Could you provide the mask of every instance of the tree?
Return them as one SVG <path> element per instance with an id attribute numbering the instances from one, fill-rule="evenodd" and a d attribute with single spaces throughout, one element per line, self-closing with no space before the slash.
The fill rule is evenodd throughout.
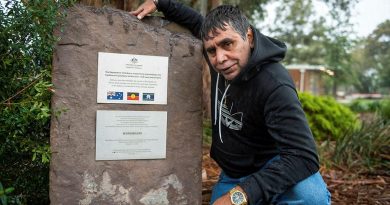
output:
<path id="1" fill-rule="evenodd" d="M 350 73 L 352 73 L 351 60 L 351 52 L 354 42 L 350 37 L 353 32 L 352 25 L 350 22 L 351 10 L 358 0 L 322 0 L 327 4 L 329 8 L 329 14 L 331 18 L 329 29 L 327 35 L 329 39 L 325 45 L 327 50 L 326 55 L 326 64 L 333 70 L 334 74 L 333 83 L 333 87 L 332 92 L 335 97 L 337 89 L 339 84 L 351 84 L 351 79 Z"/>
<path id="2" fill-rule="evenodd" d="M 308 47 L 313 44 L 313 37 L 311 33 L 312 29 L 307 29 L 310 23 L 310 19 L 313 14 L 313 6 L 311 0 L 299 0 L 295 1 L 287 0 L 281 0 L 279 5 L 276 10 L 276 18 L 274 22 L 275 27 L 271 28 L 270 32 L 279 39 L 283 41 L 287 44 L 289 50 L 285 60 L 286 64 L 307 63 L 314 63 L 309 61 L 315 58 L 306 58 L 308 53 L 311 54 L 313 53 L 307 51 L 312 50 Z M 321 35 L 323 35 L 319 32 L 315 32 Z M 316 26 L 321 24 L 320 21 Z"/>
<path id="3" fill-rule="evenodd" d="M 352 78 L 352 83 L 355 89 L 359 92 L 364 93 L 368 93 L 377 91 L 378 87 L 375 75 L 378 72 L 373 71 L 369 62 L 367 59 L 366 54 L 365 47 L 366 41 L 367 40 L 363 39 L 359 41 L 358 41 L 355 46 L 351 54 L 351 58 L 352 58 L 351 62 L 352 72 L 350 74 Z"/>
<path id="4" fill-rule="evenodd" d="M 350 51 L 354 42 L 349 38 L 349 34 L 353 31 L 349 22 L 350 10 L 356 1 L 324 0 L 320 1 L 310 0 L 279 0 L 276 12 L 276 17 L 273 24 L 267 25 L 270 27 L 269 32 L 278 39 L 283 41 L 288 45 L 288 50 L 285 62 L 287 64 L 313 64 L 315 65 L 322 64 L 333 70 L 335 74 L 333 82 L 333 94 L 336 94 L 337 82 L 341 82 L 346 83 L 350 81 L 348 74 L 351 70 L 350 66 Z M 321 4 L 328 8 L 327 18 L 316 14 L 314 8 L 314 3 Z"/>
<path id="5" fill-rule="evenodd" d="M 353 85 L 359 92 L 368 93 L 381 92 L 385 94 L 389 92 L 390 84 L 390 65 L 389 67 L 390 59 L 390 20 L 387 20 L 377 26 L 377 27 L 368 37 L 360 39 L 356 44 L 352 52 L 352 61 L 351 66 L 353 69 L 351 73 L 354 77 Z"/>
<path id="6" fill-rule="evenodd" d="M 368 36 L 365 49 L 365 54 L 369 63 L 369 66 L 378 72 L 379 82 L 380 86 L 383 87 L 383 92 L 387 91 L 389 93 L 390 85 L 390 20 L 386 20 L 386 21 L 378 25 L 378 26 L 373 32 L 373 33 Z"/>
<path id="7" fill-rule="evenodd" d="M 64 15 L 60 12 L 69 2 L 65 0 L 55 1 L 28 0 L 19 1 L 0 1 L 0 72 L 1 76 L 0 83 L 0 181 L 6 187 L 14 187 L 16 196 L 13 201 L 20 200 L 24 204 L 49 204 L 48 191 L 50 150 L 49 145 L 49 124 L 52 113 L 50 109 L 50 101 L 52 88 L 51 77 L 52 54 L 57 37 L 54 36 L 53 31 L 59 24 L 59 19 Z"/>

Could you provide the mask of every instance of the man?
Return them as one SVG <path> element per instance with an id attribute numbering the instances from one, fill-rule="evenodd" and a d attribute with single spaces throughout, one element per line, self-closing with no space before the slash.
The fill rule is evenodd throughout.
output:
<path id="1" fill-rule="evenodd" d="M 204 55 L 211 69 L 212 85 L 213 112 L 212 121 L 213 125 L 211 155 L 223 170 L 217 183 L 213 189 L 211 204 L 219 205 L 228 204 L 252 205 L 263 204 L 330 204 L 330 195 L 322 178 L 318 171 L 319 166 L 315 143 L 300 103 L 293 83 L 286 69 L 279 63 L 284 57 L 287 47 L 281 42 L 263 35 L 248 23 L 248 21 L 238 8 L 226 5 L 218 7 L 210 12 L 205 18 L 190 8 L 171 0 L 147 0 L 136 10 L 131 13 L 140 19 L 157 9 L 163 12 L 167 19 L 183 25 L 190 29 L 194 35 L 202 39 L 204 47 Z"/>

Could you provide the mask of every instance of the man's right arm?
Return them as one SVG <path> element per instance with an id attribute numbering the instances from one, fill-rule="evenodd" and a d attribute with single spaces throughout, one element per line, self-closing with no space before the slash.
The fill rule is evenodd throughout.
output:
<path id="1" fill-rule="evenodd" d="M 170 21 L 177 23 L 185 27 L 191 31 L 193 35 L 199 38 L 199 34 L 204 17 L 199 13 L 191 8 L 173 0 L 158 0 L 157 8 L 153 0 L 147 0 L 136 10 L 131 12 L 131 14 L 136 15 L 138 19 L 142 19 L 145 15 L 152 13 L 157 9 L 162 12 L 163 12 L 165 17 Z"/>

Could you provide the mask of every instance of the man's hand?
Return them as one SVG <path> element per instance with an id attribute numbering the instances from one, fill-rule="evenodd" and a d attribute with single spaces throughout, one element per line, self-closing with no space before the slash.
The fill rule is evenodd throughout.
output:
<path id="1" fill-rule="evenodd" d="M 141 20 L 145 16 L 154 12 L 157 10 L 156 6 L 153 1 L 154 0 L 146 0 L 145 2 L 138 7 L 135 11 L 131 11 L 130 14 L 131 14 L 138 17 L 137 18 Z"/>
<path id="2" fill-rule="evenodd" d="M 213 204 L 214 205 L 229 205 L 233 204 L 231 202 L 229 193 L 226 194 L 216 200 Z"/>

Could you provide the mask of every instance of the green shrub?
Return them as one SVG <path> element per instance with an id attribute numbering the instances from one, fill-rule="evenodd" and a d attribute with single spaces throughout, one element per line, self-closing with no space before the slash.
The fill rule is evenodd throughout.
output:
<path id="1" fill-rule="evenodd" d="M 14 191 L 14 188 L 12 187 L 4 188 L 1 182 L 0 183 L 0 201 L 2 205 L 7 205 L 9 201 L 14 200 L 12 199 L 16 198 L 9 195 Z"/>
<path id="2" fill-rule="evenodd" d="M 354 100 L 349 104 L 349 108 L 353 111 L 358 113 L 367 112 L 375 112 L 380 107 L 380 103 L 377 101 L 379 100 L 356 99 L 358 100 Z"/>
<path id="3" fill-rule="evenodd" d="M 335 101 L 334 98 L 329 97 L 315 96 L 308 93 L 299 93 L 299 97 L 301 102 L 310 126 L 314 136 L 317 140 L 334 139 L 338 139 L 345 131 L 349 130 L 353 130 L 357 128 L 359 124 L 357 117 L 349 108 Z"/>
<path id="4" fill-rule="evenodd" d="M 382 119 L 386 121 L 390 121 L 390 99 L 385 99 L 380 102 L 379 114 L 382 118 Z"/>
<path id="5" fill-rule="evenodd" d="M 373 113 L 380 117 L 384 120 L 390 120 L 390 99 L 377 100 L 359 99 L 358 99 L 353 101 L 353 102 L 349 104 L 349 108 L 353 111 L 359 113 L 364 113 L 368 112 Z"/>
<path id="6" fill-rule="evenodd" d="M 385 122 L 381 118 L 377 118 L 375 121 L 367 124 L 363 124 L 359 129 L 352 131 L 346 133 L 336 141 L 333 157 L 334 162 L 339 165 L 358 172 L 370 172 L 377 169 L 390 170 L 390 163 L 389 159 L 390 151 L 390 121 Z"/>
<path id="7" fill-rule="evenodd" d="M 335 142 L 336 141 L 324 140 L 322 141 L 318 141 L 316 142 L 319 159 L 321 168 L 325 169 L 326 170 L 331 169 L 334 163 L 333 164 L 332 157 L 334 152 Z"/>
<path id="8" fill-rule="evenodd" d="M 0 4 L 0 92 L 0 179 L 5 187 L 14 187 L 14 196 L 21 196 L 15 200 L 9 200 L 7 204 L 18 204 L 18 200 L 24 204 L 49 204 L 48 189 L 48 175 L 50 155 L 49 140 L 49 124 L 51 115 L 50 102 L 52 86 L 50 73 L 51 73 L 52 58 L 54 46 L 58 39 L 52 32 L 58 26 L 59 19 L 63 17 L 62 8 L 71 4 L 71 1 L 63 0 L 56 1 L 38 0 L 19 1 L 11 0 L 3 1 Z"/>
<path id="9" fill-rule="evenodd" d="M 207 145 L 211 145 L 212 139 L 212 132 L 211 123 L 210 119 L 203 119 L 203 143 Z"/>

